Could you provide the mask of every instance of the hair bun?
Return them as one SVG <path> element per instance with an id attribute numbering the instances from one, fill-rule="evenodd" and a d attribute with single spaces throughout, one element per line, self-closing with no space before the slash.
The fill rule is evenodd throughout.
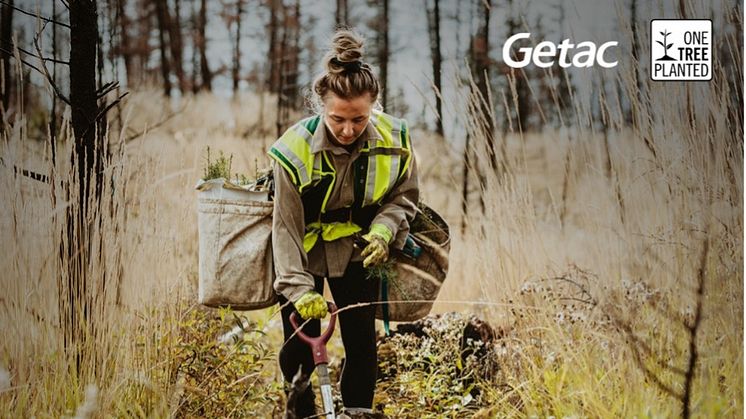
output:
<path id="1" fill-rule="evenodd" d="M 330 73 L 336 73 L 350 69 L 347 63 L 361 63 L 364 50 L 364 40 L 361 36 L 354 32 L 349 30 L 342 30 L 336 32 L 332 40 L 332 59 L 327 61 L 327 66 Z"/>

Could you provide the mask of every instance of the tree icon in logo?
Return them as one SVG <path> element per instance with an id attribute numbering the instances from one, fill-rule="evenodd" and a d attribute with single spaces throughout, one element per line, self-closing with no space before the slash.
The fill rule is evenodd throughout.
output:
<path id="1" fill-rule="evenodd" d="M 663 37 L 663 42 L 662 42 L 658 40 L 656 42 L 662 46 L 664 47 L 664 56 L 658 59 L 660 61 L 675 61 L 675 58 L 669 56 L 667 52 L 668 52 L 668 49 L 672 47 L 674 43 L 667 43 L 666 41 L 668 36 L 671 35 L 671 32 L 667 32 L 664 28 L 664 31 L 660 32 L 659 32 Z"/>

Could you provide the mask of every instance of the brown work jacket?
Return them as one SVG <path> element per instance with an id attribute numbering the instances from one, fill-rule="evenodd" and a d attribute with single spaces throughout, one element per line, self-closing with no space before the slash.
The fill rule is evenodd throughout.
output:
<path id="1" fill-rule="evenodd" d="M 273 171 L 275 182 L 272 242 L 276 277 L 273 288 L 293 303 L 305 293 L 314 289 L 313 275 L 330 278 L 342 277 L 349 262 L 362 260 L 361 249 L 353 247 L 353 237 L 347 237 L 327 242 L 319 238 L 316 244 L 307 254 L 303 246 L 305 231 L 304 211 L 300 193 L 285 170 L 275 161 Z M 353 163 L 358 157 L 363 144 L 370 138 L 380 138 L 380 135 L 371 122 L 349 150 L 342 146 L 336 145 L 329 140 L 326 127 L 323 120 L 312 137 L 312 152 L 317 153 L 326 149 L 336 171 L 336 180 L 326 207 L 328 211 L 351 206 L 354 200 L 354 176 Z M 416 164 L 412 146 L 412 160 L 407 171 L 395 187 L 383 200 L 371 224 L 384 224 L 394 235 L 390 246 L 399 249 L 403 248 L 409 229 L 409 223 L 415 216 L 419 193 Z"/>

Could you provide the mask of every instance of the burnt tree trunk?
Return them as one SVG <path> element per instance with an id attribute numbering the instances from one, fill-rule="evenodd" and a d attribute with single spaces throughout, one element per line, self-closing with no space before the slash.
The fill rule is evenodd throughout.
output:
<path id="1" fill-rule="evenodd" d="M 176 76 L 180 92 L 184 94 L 188 89 L 183 63 L 183 39 L 181 25 L 181 5 L 180 0 L 174 0 L 174 14 L 172 19 L 167 4 L 165 10 L 168 24 L 171 61 L 171 66 Z"/>
<path id="2" fill-rule="evenodd" d="M 336 28 L 345 27 L 349 26 L 348 0 L 337 0 L 336 4 L 337 4 L 335 15 L 335 22 Z"/>
<path id="3" fill-rule="evenodd" d="M 5 116 L 9 106 L 13 89 L 13 80 L 10 61 L 13 48 L 12 41 L 12 23 L 14 0 L 8 0 L 3 3 L 0 12 L 0 45 L 1 47 L 0 56 L 2 60 L 2 78 L 0 79 L 2 90 L 2 109 L 0 109 L 0 116 L 4 126 Z"/>
<path id="4" fill-rule="evenodd" d="M 519 132 L 524 132 L 527 128 L 527 119 L 529 112 L 530 103 L 529 102 L 531 95 L 528 88 L 528 83 L 525 76 L 525 72 L 520 69 L 511 69 L 506 72 L 506 76 L 514 76 L 516 96 L 516 103 L 513 104 L 515 108 L 515 118 L 517 122 Z M 520 26 L 515 16 L 516 14 L 513 9 L 513 0 L 508 0 L 509 14 L 507 24 L 509 34 L 514 34 L 521 31 Z M 505 115 L 506 125 L 510 125 L 509 121 L 514 111 L 510 109 L 506 109 Z M 510 53 L 515 60 L 517 48 L 524 42 L 517 42 L 516 45 Z"/>
<path id="5" fill-rule="evenodd" d="M 192 93 L 195 94 L 199 92 L 199 73 L 200 69 L 199 60 L 199 53 L 200 49 L 199 44 L 198 21 L 199 21 L 197 5 L 197 0 L 191 0 L 191 17 L 190 21 L 191 27 L 192 52 L 191 59 L 191 67 L 192 71 L 191 76 L 191 83 Z"/>
<path id="6" fill-rule="evenodd" d="M 630 9 L 630 18 L 632 33 L 632 45 L 631 52 L 635 63 L 641 62 L 639 60 L 639 38 L 637 22 L 637 0 L 631 0 Z M 630 103 L 628 112 L 625 113 L 627 123 L 637 124 L 635 122 L 638 118 L 635 111 L 636 107 L 632 103 L 635 99 L 639 102 L 641 98 L 642 86 L 638 66 L 635 66 L 633 73 L 635 86 L 637 87 L 636 98 L 630 98 Z"/>
<path id="7" fill-rule="evenodd" d="M 298 88 L 297 84 L 299 69 L 299 44 L 300 1 L 296 0 L 292 13 L 290 8 L 283 8 L 283 19 L 282 34 L 279 45 L 278 53 L 279 79 L 277 113 L 276 128 L 279 137 L 284 130 L 288 122 L 290 111 L 296 105 L 298 97 Z"/>
<path id="8" fill-rule="evenodd" d="M 236 9 L 235 36 L 233 56 L 232 76 L 233 82 L 233 92 L 234 98 L 237 94 L 239 89 L 240 79 L 240 65 L 241 55 L 240 51 L 241 27 L 243 12 L 243 0 L 236 0 Z"/>
<path id="9" fill-rule="evenodd" d="M 69 5 L 70 27 L 70 87 L 71 119 L 75 142 L 75 152 L 73 156 L 73 165 L 77 168 L 78 188 L 76 205 L 69 206 L 67 229 L 70 246 L 68 250 L 68 282 L 69 302 L 66 313 L 62 314 L 66 349 L 71 349 L 85 338 L 86 334 L 83 327 L 91 327 L 91 303 L 85 293 L 88 282 L 88 269 L 90 242 L 89 212 L 96 211 L 101 191 L 99 177 L 101 173 L 102 159 L 99 154 L 103 150 L 97 143 L 96 127 L 98 111 L 96 89 L 96 61 L 98 34 L 96 3 L 92 0 L 70 0 Z M 79 350 L 75 350 L 76 368 L 80 372 L 83 354 Z M 89 202 L 93 202 L 93 207 L 89 207 Z M 91 200 L 91 193 L 95 194 Z"/>
<path id="10" fill-rule="evenodd" d="M 49 123 L 50 143 L 51 159 L 53 167 L 56 163 L 56 149 L 57 127 L 57 95 L 52 95 L 52 103 Z M 52 57 L 55 61 L 57 58 L 57 25 L 52 25 Z M 52 63 L 52 81 L 57 85 L 57 70 L 56 63 Z M 56 17 L 56 2 L 52 2 L 52 15 Z"/>
<path id="11" fill-rule="evenodd" d="M 379 76 L 380 88 L 380 98 L 384 110 L 388 109 L 388 93 L 387 89 L 388 67 L 388 63 L 390 54 L 389 41 L 389 0 L 384 0 L 380 1 L 379 32 L 378 58 L 380 72 Z"/>
<path id="12" fill-rule="evenodd" d="M 167 20 L 167 0 L 156 0 L 155 4 L 158 27 L 158 35 L 159 39 L 161 67 L 160 67 L 163 84 L 164 94 L 166 97 L 170 97 L 172 88 L 170 78 L 171 69 L 168 54 L 169 43 L 167 40 L 169 23 Z"/>
<path id="13" fill-rule="evenodd" d="M 479 107 L 480 111 L 479 116 L 484 124 L 484 132 L 489 159 L 490 169 L 494 170 L 497 166 L 497 163 L 494 140 L 494 126 L 491 115 L 488 87 L 489 80 L 488 76 L 490 67 L 489 48 L 489 27 L 491 7 L 491 0 L 480 1 L 480 25 L 474 38 L 472 51 L 477 85 L 481 98 Z"/>
<path id="14" fill-rule="evenodd" d="M 119 27 L 119 41 L 118 50 L 124 62 L 127 82 L 129 86 L 134 85 L 136 81 L 134 72 L 131 47 L 131 42 L 128 30 L 130 25 L 130 21 L 126 11 L 126 6 L 127 0 L 116 0 L 117 11 Z"/>
<path id="15" fill-rule="evenodd" d="M 280 49 L 278 43 L 278 37 L 280 28 L 278 15 L 280 7 L 280 0 L 268 0 L 268 5 L 270 13 L 270 17 L 268 27 L 268 38 L 269 42 L 268 49 L 268 58 L 269 66 L 267 80 L 267 87 L 270 92 L 275 93 L 279 92 L 280 76 L 280 62 L 279 64 Z"/>
<path id="16" fill-rule="evenodd" d="M 435 91 L 436 119 L 436 130 L 442 138 L 444 134 L 442 115 L 442 97 L 441 70 L 442 62 L 441 47 L 440 24 L 440 10 L 439 8 L 440 0 L 434 0 L 434 6 L 432 10 L 428 8 L 427 12 L 428 16 L 428 29 L 431 53 L 431 58 L 433 73 L 433 83 Z"/>
<path id="17" fill-rule="evenodd" d="M 212 74 L 209 68 L 206 52 L 206 27 L 207 21 L 206 4 L 206 0 L 201 0 L 198 23 L 200 58 L 200 66 L 202 83 L 201 88 L 210 91 L 212 90 Z"/>

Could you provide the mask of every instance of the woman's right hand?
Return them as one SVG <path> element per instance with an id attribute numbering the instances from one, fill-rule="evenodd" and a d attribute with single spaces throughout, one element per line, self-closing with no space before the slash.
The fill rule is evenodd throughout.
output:
<path id="1" fill-rule="evenodd" d="M 299 298 L 294 304 L 297 311 L 304 320 L 313 319 L 320 319 L 326 316 L 328 312 L 327 302 L 320 294 L 315 291 L 308 291 Z"/>

